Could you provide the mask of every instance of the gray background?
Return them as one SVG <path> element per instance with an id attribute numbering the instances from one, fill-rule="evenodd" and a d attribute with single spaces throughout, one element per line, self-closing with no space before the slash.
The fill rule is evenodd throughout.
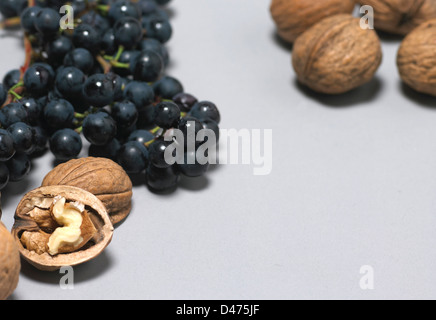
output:
<path id="1" fill-rule="evenodd" d="M 143 184 L 134 188 L 134 208 L 130 216 L 115 232 L 113 242 L 99 258 L 75 269 L 75 290 L 61 290 L 59 286 L 60 274 L 39 272 L 24 262 L 20 282 L 12 299 L 360 299 L 435 298 L 436 294 L 436 165 L 436 99 L 413 93 L 401 85 L 395 63 L 400 38 L 382 36 L 384 59 L 375 79 L 367 85 L 351 93 L 336 97 L 319 96 L 297 85 L 290 61 L 290 50 L 276 39 L 267 0 L 175 0 L 170 6 L 175 33 L 169 45 L 172 63 L 168 73 L 183 81 L 186 91 L 217 103 L 222 111 L 222 128 L 273 129 L 273 172 L 267 176 L 254 176 L 251 165 L 224 165 L 214 168 L 205 179 L 183 181 L 181 187 L 172 195 L 160 196 L 150 193 Z M 10 185 L 4 194 L 3 220 L 8 227 L 12 227 L 14 209 L 24 193 L 39 185 L 43 177 L 52 167 L 53 157 L 49 154 L 34 162 L 34 170 L 25 182 Z M 7 35 L 1 39 L 0 74 L 21 65 L 24 57 L 20 39 Z M 362 265 L 371 265 L 375 272 L 375 289 L 367 292 L 359 287 Z"/>

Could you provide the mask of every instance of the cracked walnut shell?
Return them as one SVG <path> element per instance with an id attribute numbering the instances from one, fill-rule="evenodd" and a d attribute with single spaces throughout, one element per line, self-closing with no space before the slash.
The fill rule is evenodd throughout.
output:
<path id="1" fill-rule="evenodd" d="M 106 208 L 112 223 L 117 224 L 126 218 L 131 211 L 132 203 L 132 183 L 129 177 L 122 167 L 113 161 L 105 158 L 99 158 L 90 157 L 86 158 L 75 159 L 59 165 L 46 175 L 41 186 L 62 185 L 68 185 L 78 187 L 94 194 L 98 199 L 102 201 Z"/>
<path id="2" fill-rule="evenodd" d="M 361 28 L 360 19 L 344 14 L 324 19 L 301 35 L 294 44 L 292 62 L 299 81 L 313 90 L 324 94 L 341 94 L 356 88 L 370 81 L 381 63 L 382 53 L 379 37 L 374 30 Z"/>
<path id="3" fill-rule="evenodd" d="M 357 4 L 373 6 L 374 12 L 374 25 L 376 29 L 394 34 L 405 35 L 421 24 L 431 19 L 436 18 L 436 0 L 357 0 Z"/>
<path id="4" fill-rule="evenodd" d="M 277 27 L 277 31 L 281 38 L 288 42 L 293 43 L 297 38 L 300 35 L 312 26 L 325 18 L 338 14 L 346 13 L 351 14 L 355 6 L 354 0 L 272 0 L 270 10 Z"/>
<path id="5" fill-rule="evenodd" d="M 419 92 L 431 95 L 436 96 L 436 55 L 434 49 L 436 45 L 436 19 L 434 19 L 424 23 L 410 33 L 403 41 L 398 52 L 397 59 L 397 63 L 400 75 L 403 81 L 410 87 Z"/>
<path id="6" fill-rule="evenodd" d="M 49 186 L 36 189 L 26 194 L 20 202 L 15 213 L 15 222 L 12 230 L 12 234 L 20 252 L 24 259 L 37 268 L 44 271 L 54 271 L 66 266 L 75 266 L 93 259 L 99 255 L 111 242 L 114 229 L 103 203 L 91 193 L 79 188 L 70 186 Z"/>

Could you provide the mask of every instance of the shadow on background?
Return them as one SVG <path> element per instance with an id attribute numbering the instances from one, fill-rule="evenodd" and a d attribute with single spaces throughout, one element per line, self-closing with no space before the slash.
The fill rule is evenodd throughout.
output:
<path id="1" fill-rule="evenodd" d="M 364 103 L 368 103 L 375 99 L 381 91 L 383 87 L 383 83 L 380 78 L 376 76 L 371 81 L 364 85 L 346 93 L 338 95 L 331 95 L 319 93 L 312 90 L 306 86 L 302 84 L 295 78 L 292 81 L 292 85 L 302 92 L 306 97 L 317 101 L 321 104 L 329 107 L 336 108 L 342 108 L 349 107 L 357 105 Z"/>
<path id="2" fill-rule="evenodd" d="M 400 90 L 399 90 L 405 98 L 409 99 L 410 100 L 419 106 L 422 107 L 433 110 L 436 110 L 436 97 L 426 94 L 418 92 L 411 88 L 406 84 L 400 80 L 398 85 Z"/>
<path id="3" fill-rule="evenodd" d="M 112 260 L 109 256 L 107 250 L 102 252 L 99 256 L 92 260 L 83 264 L 74 267 L 74 283 L 79 283 L 91 280 L 96 278 L 102 275 L 107 272 L 111 268 L 112 264 Z M 41 271 L 32 266 L 32 265 L 23 259 L 21 259 L 22 266 L 21 267 L 21 275 L 25 277 L 34 281 L 41 282 L 54 285 L 59 285 L 61 278 L 65 275 L 57 271 L 51 272 Z"/>

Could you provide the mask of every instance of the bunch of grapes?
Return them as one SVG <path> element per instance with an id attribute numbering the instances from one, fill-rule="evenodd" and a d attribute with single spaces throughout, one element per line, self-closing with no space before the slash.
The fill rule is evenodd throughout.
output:
<path id="1" fill-rule="evenodd" d="M 215 104 L 209 101 L 200 101 L 190 94 L 186 93 L 180 81 L 166 74 L 165 70 L 169 63 L 169 54 L 165 44 L 170 40 L 173 30 L 164 7 L 170 0 L 1 0 L 0 8 L 3 18 L 1 27 L 6 28 L 19 26 L 24 30 L 26 60 L 21 69 L 14 69 L 6 74 L 0 87 L 0 191 L 11 181 L 20 181 L 30 172 L 32 159 L 49 149 L 60 163 L 80 156 L 83 147 L 81 134 L 90 144 L 89 155 L 109 158 L 117 162 L 131 175 L 146 173 L 146 182 L 151 190 L 161 191 L 176 188 L 181 174 L 191 177 L 202 176 L 208 169 L 210 163 L 197 161 L 196 155 L 209 138 L 195 140 L 194 148 L 186 148 L 182 157 L 172 164 L 164 160 L 167 149 L 173 143 L 186 144 L 191 133 L 199 133 L 203 128 L 212 132 L 218 140 L 219 134 L 220 113 Z M 177 128 L 184 136 L 184 142 L 166 138 Z M 67 14 L 73 13 L 75 21 L 66 21 L 60 12 L 62 7 Z"/>

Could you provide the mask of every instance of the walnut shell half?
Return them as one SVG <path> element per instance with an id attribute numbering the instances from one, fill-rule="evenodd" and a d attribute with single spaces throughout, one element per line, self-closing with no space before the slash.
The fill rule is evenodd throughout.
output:
<path id="1" fill-rule="evenodd" d="M 113 161 L 105 158 L 99 158 L 89 157 L 85 158 L 75 159 L 59 165 L 46 175 L 41 186 L 62 185 L 68 185 L 78 187 L 94 194 L 98 199 L 102 201 L 106 208 L 112 223 L 116 224 L 125 219 L 131 211 L 132 203 L 132 183 L 129 177 L 123 169 L 123 168 Z"/>
<path id="2" fill-rule="evenodd" d="M 436 56 L 435 52 L 436 40 L 436 19 L 434 19 L 424 23 L 410 33 L 403 41 L 398 52 L 397 59 L 397 63 L 400 75 L 403 81 L 410 87 L 419 92 L 436 96 Z"/>
<path id="3" fill-rule="evenodd" d="M 346 13 L 351 14 L 355 6 L 354 0 L 272 0 L 270 10 L 277 27 L 277 31 L 281 38 L 288 42 L 293 43 L 297 38 L 300 35 L 312 26 L 323 19 L 337 14 Z"/>
<path id="4" fill-rule="evenodd" d="M 293 65 L 299 81 L 317 92 L 328 94 L 341 94 L 356 88 L 368 82 L 372 79 L 382 60 L 382 52 L 379 38 L 374 30 L 361 28 L 360 19 L 344 14 L 324 19 L 301 35 L 294 44 L 293 53 Z"/>
<path id="5" fill-rule="evenodd" d="M 99 255 L 108 245 L 111 242 L 114 228 L 110 220 L 105 207 L 99 199 L 91 193 L 79 188 L 70 186 L 49 186 L 39 188 L 29 192 L 23 197 L 18 206 L 15 213 L 15 222 L 12 231 L 13 236 L 20 252 L 24 259 L 37 268 L 44 271 L 54 271 L 59 269 L 64 266 L 75 266 L 93 259 Z M 47 252 L 35 251 L 35 249 L 30 250 L 22 244 L 27 242 L 22 240 L 23 234 L 50 234 L 54 229 L 43 223 L 44 217 L 49 217 L 49 213 L 51 209 L 56 197 L 63 197 L 69 202 L 82 204 L 86 210 L 95 229 L 92 238 L 82 247 L 76 251 L 69 253 L 61 253 L 53 256 Z M 38 247 L 38 244 L 33 244 L 34 248 Z M 37 235 L 35 241 L 39 240 Z"/>
<path id="6" fill-rule="evenodd" d="M 424 22 L 436 18 L 436 0 L 357 0 L 358 4 L 372 6 L 374 10 L 374 24 L 376 29 L 395 34 L 405 35 Z"/>

